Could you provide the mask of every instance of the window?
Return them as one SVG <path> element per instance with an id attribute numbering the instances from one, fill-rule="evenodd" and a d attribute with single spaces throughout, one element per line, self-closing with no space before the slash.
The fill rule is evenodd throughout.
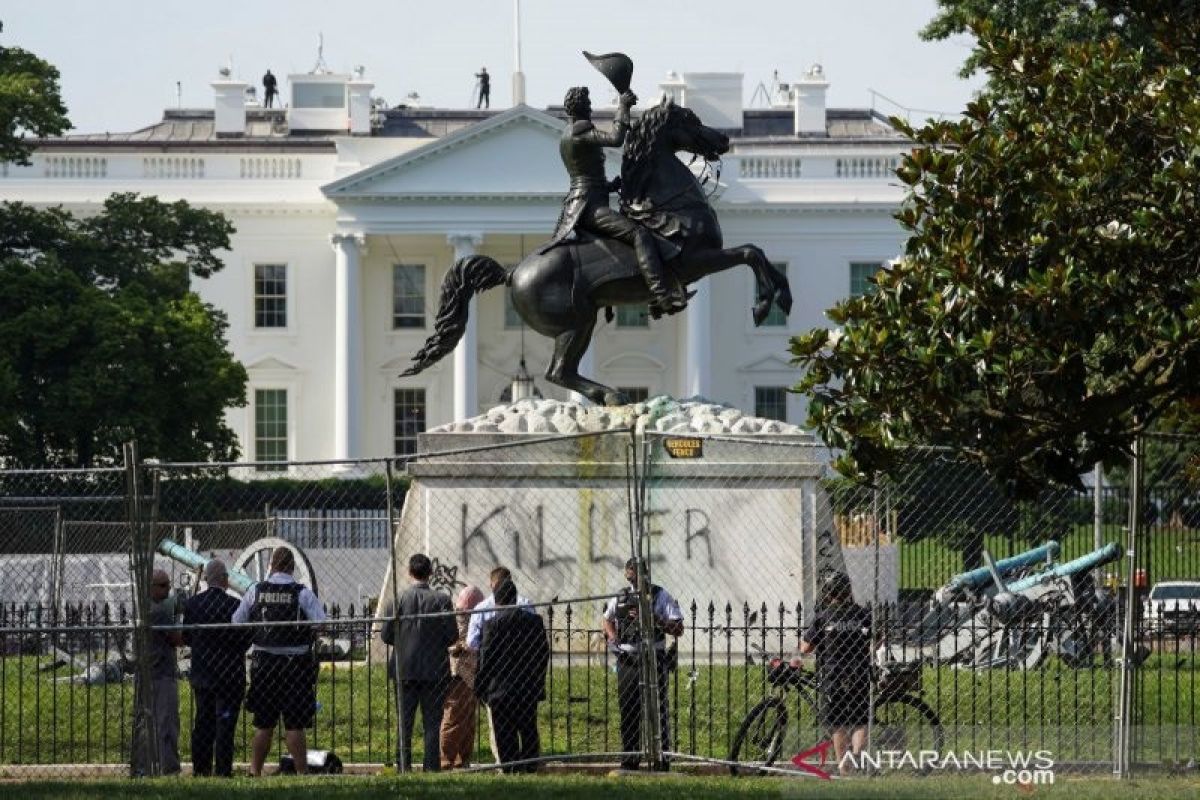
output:
<path id="1" fill-rule="evenodd" d="M 616 315 L 615 320 L 617 327 L 624 328 L 649 328 L 649 312 L 647 306 L 631 305 L 621 305 L 616 308 Z"/>
<path id="2" fill-rule="evenodd" d="M 293 107 L 298 108 L 342 108 L 346 106 L 345 97 L 346 89 L 343 83 L 306 83 L 294 82 L 292 86 Z"/>
<path id="3" fill-rule="evenodd" d="M 780 386 L 755 386 L 755 416 L 767 419 L 777 420 L 783 422 L 787 422 L 786 398 L 787 394 L 786 387 Z"/>
<path id="4" fill-rule="evenodd" d="M 287 328 L 287 268 L 285 264 L 254 264 L 255 293 L 254 298 L 255 328 Z"/>
<path id="5" fill-rule="evenodd" d="M 395 264 L 393 270 L 393 329 L 425 328 L 425 265 Z"/>
<path id="6" fill-rule="evenodd" d="M 287 389 L 256 389 L 254 395 L 255 442 L 254 459 L 258 462 L 286 462 L 288 457 L 288 430 Z M 256 467 L 260 471 L 271 471 L 279 468 L 266 464 Z"/>
<path id="7" fill-rule="evenodd" d="M 630 403 L 634 403 L 643 402 L 649 399 L 649 391 L 647 387 L 641 386 L 633 387 L 625 386 L 621 386 L 616 388 L 627 397 Z"/>
<path id="8" fill-rule="evenodd" d="M 787 315 L 773 303 L 766 318 L 760 327 L 786 327 L 787 323 Z M 788 271 L 788 265 L 785 263 L 775 263 L 772 265 L 786 276 Z"/>
<path id="9" fill-rule="evenodd" d="M 394 393 L 394 447 L 396 455 L 410 455 L 418 452 L 418 444 L 417 435 L 426 429 L 426 401 L 425 390 L 420 388 L 397 388 Z"/>
<path id="10" fill-rule="evenodd" d="M 504 321 L 504 327 L 507 329 L 518 329 L 522 327 L 523 321 L 514 306 L 511 287 L 508 287 L 505 292 Z"/>
<path id="11" fill-rule="evenodd" d="M 875 292 L 876 286 L 867 281 L 885 266 L 882 262 L 852 262 L 850 266 L 850 294 L 853 297 Z"/>

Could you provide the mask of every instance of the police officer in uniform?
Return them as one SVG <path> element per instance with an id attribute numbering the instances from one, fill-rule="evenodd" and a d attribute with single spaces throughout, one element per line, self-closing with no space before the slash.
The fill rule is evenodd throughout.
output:
<path id="1" fill-rule="evenodd" d="M 619 704 L 622 752 L 641 754 L 642 695 L 640 687 L 641 677 L 639 652 L 644 643 L 638 615 L 637 596 L 638 569 L 636 559 L 630 559 L 625 566 L 625 577 L 630 586 L 623 589 L 619 595 L 609 600 L 603 615 L 603 625 L 610 648 L 617 650 L 618 700 Z M 684 632 L 683 617 L 679 604 L 665 588 L 651 584 L 653 636 L 658 686 L 662 750 L 670 749 L 667 677 L 670 670 L 666 641 L 666 635 L 677 637 Z M 623 756 L 621 767 L 628 770 L 638 770 L 641 755 Z"/>
<path id="2" fill-rule="evenodd" d="M 307 751 L 305 729 L 311 725 L 316 707 L 315 691 L 316 667 L 313 652 L 314 629 L 310 626 L 280 624 L 255 628 L 249 691 L 244 706 L 254 714 L 255 733 L 252 742 L 250 776 L 260 776 L 278 720 L 283 719 L 286 745 L 298 773 L 307 772 Z M 327 618 L 315 593 L 292 578 L 295 565 L 293 553 L 283 546 L 272 551 L 269 578 L 248 589 L 232 618 L 235 623 L 256 622 L 323 621 Z"/>
<path id="3" fill-rule="evenodd" d="M 802 654 L 815 653 L 819 688 L 819 711 L 822 724 L 831 734 L 840 771 L 844 774 L 850 773 L 850 766 L 842 761 L 849 745 L 857 756 L 865 745 L 870 703 L 871 616 L 869 610 L 854 603 L 851 583 L 846 573 L 830 571 L 823 576 L 817 610 L 810 624 L 801 637 L 800 650 Z"/>

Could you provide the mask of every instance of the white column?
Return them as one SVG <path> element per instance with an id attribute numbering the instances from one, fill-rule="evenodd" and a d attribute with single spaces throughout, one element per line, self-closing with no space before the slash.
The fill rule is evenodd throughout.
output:
<path id="1" fill-rule="evenodd" d="M 685 315 L 686 331 L 685 379 L 683 397 L 699 396 L 712 400 L 711 369 L 711 294 L 710 290 L 711 278 L 695 283 L 696 295 L 691 299 Z"/>
<path id="2" fill-rule="evenodd" d="M 360 428 L 362 385 L 361 272 L 361 257 L 365 249 L 365 236 L 361 233 L 342 233 L 331 235 L 330 240 L 335 252 L 335 282 L 334 445 L 333 458 L 338 459 L 353 459 L 360 454 Z"/>
<path id="3" fill-rule="evenodd" d="M 478 393 L 477 382 L 478 363 L 477 344 L 477 302 L 472 297 L 464 333 L 454 351 L 454 399 L 453 408 L 455 421 L 465 420 L 477 414 Z M 482 233 L 452 233 L 447 235 L 447 240 L 454 250 L 454 261 L 474 255 L 477 247 L 482 243 Z"/>

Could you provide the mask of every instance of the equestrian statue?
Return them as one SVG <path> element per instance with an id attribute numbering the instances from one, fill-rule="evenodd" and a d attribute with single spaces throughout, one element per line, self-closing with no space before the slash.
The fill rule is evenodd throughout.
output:
<path id="1" fill-rule="evenodd" d="M 571 181 L 553 237 L 509 270 L 488 256 L 474 255 L 456 261 L 444 279 L 434 331 L 402 376 L 416 375 L 452 351 L 464 333 L 471 297 L 499 285 L 511 286 L 513 307 L 530 328 L 555 340 L 554 352 L 545 374 L 549 381 L 604 405 L 624 405 L 628 401 L 619 391 L 579 375 L 578 366 L 590 344 L 600 310 L 622 305 L 645 305 L 654 318 L 683 311 L 687 301 L 686 287 L 709 275 L 743 264 L 753 270 L 757 295 L 751 314 L 759 326 L 775 303 L 786 315 L 793 303 L 787 277 L 770 263 L 763 251 L 752 243 L 724 249 L 720 225 L 697 175 L 675 155 L 686 151 L 712 167 L 729 148 L 729 137 L 702 124 L 694 112 L 665 98 L 632 122 L 629 111 L 638 99 L 629 89 L 634 65 L 621 53 L 584 55 L 616 88 L 621 96 L 612 131 L 604 133 L 592 123 L 588 88 L 576 86 L 568 91 L 563 105 L 569 119 L 558 149 Z M 604 148 L 624 147 L 620 176 L 611 182 L 606 179 Z M 608 204 L 611 192 L 619 192 L 619 211 Z"/>

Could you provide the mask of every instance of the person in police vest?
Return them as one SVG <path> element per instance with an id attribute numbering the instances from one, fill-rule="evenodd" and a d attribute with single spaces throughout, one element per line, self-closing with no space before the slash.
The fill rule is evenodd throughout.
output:
<path id="1" fill-rule="evenodd" d="M 819 690 L 819 713 L 822 725 L 829 731 L 834 745 L 839 771 L 844 775 L 849 774 L 850 766 L 842 760 L 849 748 L 857 756 L 865 746 L 870 704 L 871 630 L 871 615 L 868 609 L 854 603 L 851 580 L 844 572 L 830 571 L 823 575 L 816 612 L 801 638 L 800 652 L 806 655 L 815 653 Z"/>
<path id="2" fill-rule="evenodd" d="M 271 743 L 271 738 L 281 717 L 284 724 L 286 745 L 298 773 L 307 772 L 307 750 L 305 729 L 311 725 L 316 708 L 316 664 L 313 652 L 315 631 L 312 626 L 280 624 L 255 628 L 250 683 L 245 704 L 246 709 L 254 714 L 250 775 L 259 777 Z M 235 623 L 258 622 L 323 621 L 327 618 L 315 593 L 292 578 L 295 565 L 293 552 L 284 547 L 278 547 L 271 553 L 269 578 L 253 586 L 246 592 L 232 618 Z"/>
<path id="3" fill-rule="evenodd" d="M 641 742 L 641 701 L 639 653 L 644 643 L 637 611 L 637 592 L 638 572 L 636 559 L 630 559 L 625 566 L 625 578 L 631 585 L 609 600 L 603 615 L 603 627 L 610 646 L 616 652 L 622 752 L 636 754 L 624 756 L 621 762 L 622 769 L 637 770 L 640 762 Z M 684 630 L 682 611 L 678 603 L 665 588 L 651 584 L 653 638 L 656 657 L 662 748 L 668 751 L 670 742 L 667 685 L 670 668 L 666 636 L 681 636 Z"/>

